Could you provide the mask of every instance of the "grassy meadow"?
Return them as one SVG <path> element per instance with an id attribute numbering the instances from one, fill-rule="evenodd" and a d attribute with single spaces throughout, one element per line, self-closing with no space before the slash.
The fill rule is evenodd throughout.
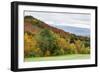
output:
<path id="1" fill-rule="evenodd" d="M 63 60 L 76 60 L 89 59 L 90 57 L 90 55 L 88 54 L 75 54 L 73 55 L 65 55 L 57 56 L 45 57 L 37 57 L 25 58 L 25 60 L 23 61 L 27 62 L 40 61 L 50 61 Z"/>

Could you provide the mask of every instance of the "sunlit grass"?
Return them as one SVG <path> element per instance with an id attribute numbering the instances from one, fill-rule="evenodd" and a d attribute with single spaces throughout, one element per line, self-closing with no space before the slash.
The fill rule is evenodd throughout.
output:
<path id="1" fill-rule="evenodd" d="M 72 54 L 74 55 L 69 55 L 57 56 L 45 57 L 37 57 L 25 58 L 24 61 L 26 62 L 39 61 L 49 61 L 62 60 L 71 60 L 84 59 L 89 59 L 90 58 L 90 54 Z"/>

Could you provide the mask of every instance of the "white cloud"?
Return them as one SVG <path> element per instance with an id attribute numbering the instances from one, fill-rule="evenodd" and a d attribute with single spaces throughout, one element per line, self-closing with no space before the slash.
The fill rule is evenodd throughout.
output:
<path id="1" fill-rule="evenodd" d="M 61 26 L 59 25 L 65 26 L 69 26 L 82 28 L 88 28 L 89 30 L 90 26 L 86 24 L 75 24 L 69 23 L 71 24 L 67 23 L 66 24 L 64 23 L 58 23 L 47 21 L 45 22 L 49 24 L 52 26 Z"/>

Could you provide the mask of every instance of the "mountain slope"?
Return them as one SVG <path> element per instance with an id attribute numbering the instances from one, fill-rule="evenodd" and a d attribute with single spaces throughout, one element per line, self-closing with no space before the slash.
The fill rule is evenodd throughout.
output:
<path id="1" fill-rule="evenodd" d="M 51 30 L 55 33 L 59 35 L 64 38 L 67 38 L 72 37 L 74 37 L 72 36 L 77 37 L 81 40 L 89 40 L 89 37 L 81 36 L 76 36 L 76 35 L 69 32 L 65 32 L 64 30 L 53 27 L 42 21 L 31 16 L 25 16 L 24 19 L 24 28 L 25 32 L 29 32 L 33 34 L 38 33 L 40 31 L 42 30 L 40 29 L 46 29 L 44 28 Z"/>
<path id="2" fill-rule="evenodd" d="M 69 32 L 65 32 L 64 30 L 56 28 L 38 19 L 31 16 L 25 16 L 24 19 L 24 34 L 25 32 L 24 37 L 24 49 L 25 57 L 37 57 L 52 56 L 62 55 L 71 54 L 89 54 L 90 52 L 90 39 L 89 37 L 79 36 L 76 35 Z"/>
<path id="3" fill-rule="evenodd" d="M 31 16 L 25 16 L 24 18 L 25 22 L 24 20 L 25 24 L 24 23 L 25 27 L 25 31 L 32 32 L 30 33 L 37 32 L 35 31 L 39 28 L 42 29 L 46 29 L 44 28 L 49 29 L 63 37 L 65 37 L 65 35 L 68 36 L 66 35 L 70 35 L 70 33 L 66 32 L 65 31 L 51 26 L 35 18 Z"/>

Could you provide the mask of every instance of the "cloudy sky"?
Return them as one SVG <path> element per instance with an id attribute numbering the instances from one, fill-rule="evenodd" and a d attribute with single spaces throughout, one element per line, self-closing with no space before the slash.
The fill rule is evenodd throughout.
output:
<path id="1" fill-rule="evenodd" d="M 54 26 L 62 25 L 63 26 L 70 26 L 84 28 L 90 28 L 90 22 L 91 18 L 90 20 L 91 16 L 90 18 L 91 15 L 89 14 L 79 13 L 81 14 L 77 13 L 66 13 L 68 12 L 64 13 L 57 13 L 51 12 L 53 13 L 49 12 L 35 12 L 37 11 L 33 12 L 35 11 L 28 12 L 30 11 L 25 11 L 24 13 L 25 17 L 26 15 L 30 15 L 45 22 Z"/>

